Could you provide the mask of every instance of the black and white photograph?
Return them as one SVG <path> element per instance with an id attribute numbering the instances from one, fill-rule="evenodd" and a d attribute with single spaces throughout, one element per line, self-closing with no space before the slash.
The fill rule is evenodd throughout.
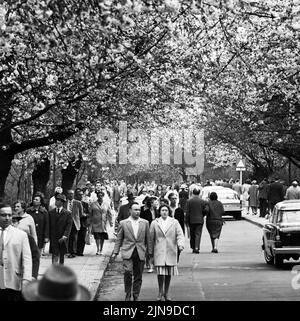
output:
<path id="1" fill-rule="evenodd" d="M 122 318 L 126 319 L 167 317 L 198 318 L 201 309 L 212 302 L 236 301 L 251 302 L 300 301 L 300 0 L 0 0 L 0 302 L 50 301 L 84 301 L 99 312 L 85 314 L 97 319 Z"/>

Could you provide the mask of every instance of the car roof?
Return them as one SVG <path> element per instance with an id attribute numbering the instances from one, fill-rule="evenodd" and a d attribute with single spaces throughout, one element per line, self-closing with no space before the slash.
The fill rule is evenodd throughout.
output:
<path id="1" fill-rule="evenodd" d="M 280 210 L 300 210 L 300 200 L 284 200 L 286 201 L 282 201 L 276 204 L 276 207 Z"/>
<path id="2" fill-rule="evenodd" d="M 239 194 L 236 191 L 230 188 L 221 186 L 207 186 L 202 189 L 202 193 L 204 191 L 211 192 L 215 191 L 216 192 L 223 192 L 233 194 Z"/>
<path id="3" fill-rule="evenodd" d="M 202 188 L 202 191 L 207 191 L 214 190 L 218 189 L 216 190 L 225 189 L 225 187 L 221 186 L 206 186 Z"/>

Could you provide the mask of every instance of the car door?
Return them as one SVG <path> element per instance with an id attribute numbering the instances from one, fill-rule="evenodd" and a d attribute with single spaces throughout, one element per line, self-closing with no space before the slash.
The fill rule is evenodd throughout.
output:
<path id="1" fill-rule="evenodd" d="M 276 207 L 275 207 L 269 219 L 269 222 L 266 224 L 265 225 L 263 229 L 264 231 L 264 239 L 266 247 L 266 250 L 269 255 L 273 255 L 272 250 L 272 249 L 275 245 L 276 228 L 276 224 L 278 211 Z"/>

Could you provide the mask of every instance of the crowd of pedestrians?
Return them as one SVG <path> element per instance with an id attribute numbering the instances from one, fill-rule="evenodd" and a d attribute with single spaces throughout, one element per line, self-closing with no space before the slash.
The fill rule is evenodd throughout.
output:
<path id="1" fill-rule="evenodd" d="M 224 213 L 223 205 L 218 199 L 217 193 L 210 193 L 208 202 L 199 197 L 202 187 L 215 185 L 231 188 L 237 192 L 247 213 L 258 214 L 264 218 L 273 208 L 276 203 L 285 199 L 300 199 L 300 188 L 296 179 L 289 188 L 276 178 L 270 181 L 263 179 L 259 184 L 254 178 L 251 182 L 248 178 L 242 186 L 238 180 L 208 180 L 203 184 L 194 182 L 168 185 L 163 185 L 152 182 L 145 182 L 138 184 L 126 184 L 124 180 L 98 181 L 94 184 L 87 182 L 85 186 L 64 192 L 60 186 L 56 187 L 53 196 L 46 203 L 42 193 L 36 192 L 29 205 L 19 199 L 12 205 L 2 202 L 0 206 L 0 300 L 20 300 L 23 286 L 31 280 L 37 280 L 41 256 L 45 255 L 45 244 L 49 243 L 49 252 L 52 256 L 52 264 L 64 265 L 65 257 L 72 259 L 84 255 L 85 244 L 89 244 L 90 236 L 94 237 L 97 248 L 95 255 L 102 255 L 104 243 L 108 238 L 108 227 L 114 227 L 116 239 L 114 257 L 121 251 L 125 269 L 124 279 L 126 300 L 138 300 L 144 267 L 152 274 L 156 270 L 158 285 L 158 300 L 171 300 L 168 293 L 172 275 L 178 275 L 177 265 L 184 246 L 184 235 L 190 239 L 190 246 L 193 254 L 199 254 L 202 231 L 206 215 L 206 226 L 211 238 L 212 253 L 218 253 L 218 243 L 224 222 L 222 217 Z"/>

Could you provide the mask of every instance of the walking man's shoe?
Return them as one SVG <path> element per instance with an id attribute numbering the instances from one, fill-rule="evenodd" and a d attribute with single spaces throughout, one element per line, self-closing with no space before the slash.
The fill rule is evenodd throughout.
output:
<path id="1" fill-rule="evenodd" d="M 133 297 L 133 301 L 139 301 L 139 299 L 137 295 L 134 295 Z"/>
<path id="2" fill-rule="evenodd" d="M 125 300 L 126 301 L 131 301 L 131 293 L 126 293 Z"/>

